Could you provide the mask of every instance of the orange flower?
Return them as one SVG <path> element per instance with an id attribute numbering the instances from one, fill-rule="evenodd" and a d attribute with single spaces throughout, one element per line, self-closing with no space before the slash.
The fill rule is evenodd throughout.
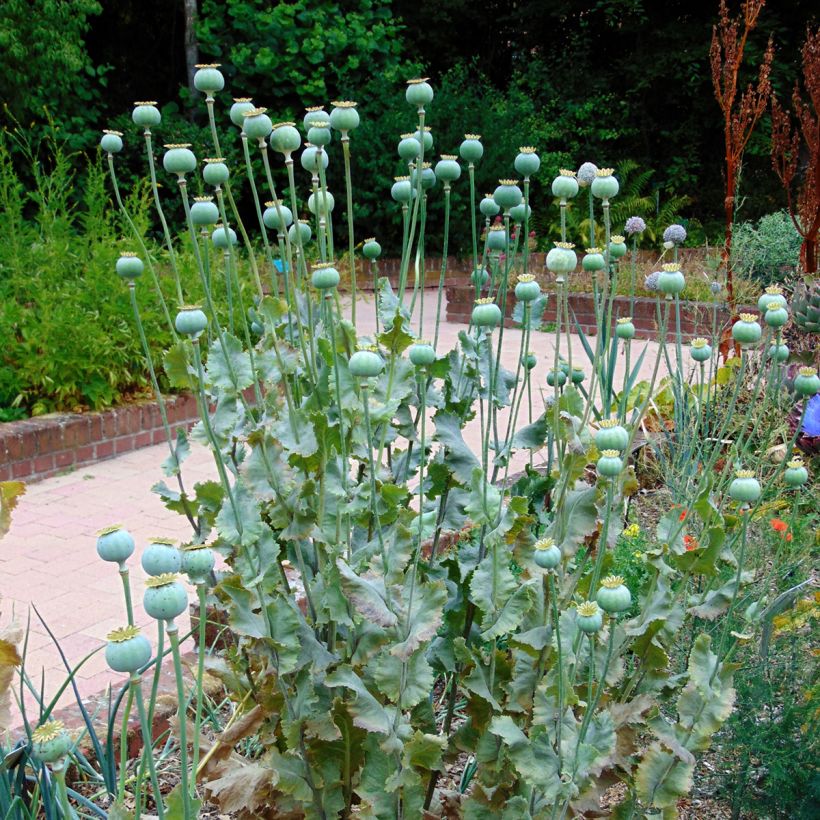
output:
<path id="1" fill-rule="evenodd" d="M 683 510 L 680 514 L 679 519 L 681 522 L 685 520 L 687 515 L 687 511 Z"/>
<path id="2" fill-rule="evenodd" d="M 787 533 L 785 536 L 785 540 L 790 543 L 793 539 L 793 537 L 792 533 Z"/>
<path id="3" fill-rule="evenodd" d="M 685 544 L 686 551 L 691 551 L 697 549 L 699 545 L 697 539 L 693 536 L 689 535 L 685 535 L 683 538 L 684 546 Z"/>
<path id="4" fill-rule="evenodd" d="M 774 531 L 783 533 L 788 530 L 788 524 L 784 521 L 778 518 L 774 518 L 770 520 L 770 525 Z"/>

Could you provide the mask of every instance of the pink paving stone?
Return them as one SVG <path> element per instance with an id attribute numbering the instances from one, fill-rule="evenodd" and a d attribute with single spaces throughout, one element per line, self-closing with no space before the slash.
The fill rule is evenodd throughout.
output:
<path id="1" fill-rule="evenodd" d="M 39 685 L 41 673 L 45 675 L 45 697 L 50 700 L 67 675 L 49 637 L 28 606 L 33 602 L 60 639 L 70 663 L 77 664 L 94 646 L 102 646 L 107 634 L 125 622 L 121 583 L 116 567 L 101 562 L 95 554 L 95 532 L 109 524 L 123 523 L 133 534 L 140 550 L 150 536 L 161 535 L 182 538 L 190 531 L 184 518 L 167 510 L 150 488 L 162 479 L 173 488 L 176 480 L 164 476 L 160 464 L 168 456 L 165 441 L 94 464 L 86 464 L 64 474 L 31 484 L 13 514 L 10 532 L 0 544 L 0 625 L 6 625 L 13 614 L 23 624 L 31 613 L 30 640 L 27 673 Z M 106 670 L 102 651 L 89 660 L 77 677 L 77 685 L 84 700 L 104 690 L 109 684 L 120 686 L 125 678 Z M 534 400 L 541 407 L 540 390 L 552 361 L 554 335 L 533 332 L 530 347 L 540 359 L 533 374 Z M 191 489 L 196 482 L 217 478 L 211 453 L 193 443 L 191 455 L 182 468 L 186 486 Z M 156 625 L 140 608 L 144 577 L 136 553 L 130 563 L 135 619 L 152 642 L 156 642 Z M 522 331 L 506 328 L 501 361 L 508 369 L 516 369 Z M 362 300 L 356 312 L 360 335 L 373 335 L 375 328 L 373 300 Z M 438 351 L 452 350 L 464 325 L 441 322 Z M 646 343 L 649 347 L 640 377 L 649 378 L 657 347 L 650 342 L 633 345 L 633 363 Z M 590 368 L 579 339 L 572 336 L 573 362 Z M 422 336 L 432 340 L 435 328 L 434 309 L 427 310 Z M 479 448 L 478 422 L 468 426 L 464 436 L 471 447 Z M 97 445 L 97 454 L 112 455 L 112 442 Z M 75 696 L 68 690 L 59 700 L 60 705 L 70 704 Z M 182 634 L 190 628 L 187 615 L 179 620 Z M 27 708 L 34 709 L 34 697 L 25 695 Z M 432 308 L 434 294 L 428 290 L 425 302 Z M 623 358 L 619 356 L 619 373 L 623 373 Z"/>

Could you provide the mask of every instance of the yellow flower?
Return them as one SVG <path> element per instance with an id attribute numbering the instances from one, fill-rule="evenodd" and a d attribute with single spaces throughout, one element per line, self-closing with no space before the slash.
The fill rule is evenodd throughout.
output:
<path id="1" fill-rule="evenodd" d="M 624 531 L 624 535 L 629 538 L 636 538 L 640 533 L 640 527 L 637 523 L 633 523 L 627 527 Z"/>

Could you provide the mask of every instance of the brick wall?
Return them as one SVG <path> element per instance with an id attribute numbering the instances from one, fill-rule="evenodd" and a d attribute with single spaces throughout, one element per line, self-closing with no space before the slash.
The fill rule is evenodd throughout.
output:
<path id="1" fill-rule="evenodd" d="M 151 400 L 97 413 L 53 415 L 0 424 L 0 480 L 21 479 L 29 482 L 45 478 L 68 469 L 108 458 L 146 446 L 163 442 L 165 437 L 158 405 Z M 168 420 L 173 430 L 180 425 L 191 426 L 198 417 L 195 399 L 191 394 L 166 397 Z"/>

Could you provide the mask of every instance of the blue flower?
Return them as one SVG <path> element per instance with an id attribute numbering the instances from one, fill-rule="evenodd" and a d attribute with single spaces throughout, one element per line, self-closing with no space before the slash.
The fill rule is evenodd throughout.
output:
<path id="1" fill-rule="evenodd" d="M 583 186 L 589 186 L 596 176 L 597 167 L 594 163 L 586 162 L 580 166 L 576 175 L 579 183 Z"/>
<path id="2" fill-rule="evenodd" d="M 682 244 L 686 240 L 687 233 L 684 227 L 678 224 L 672 224 L 665 229 L 663 236 L 663 240 L 666 242 L 671 242 L 678 245 Z"/>
<path id="3" fill-rule="evenodd" d="M 640 216 L 632 216 L 626 220 L 625 227 L 625 231 L 627 235 L 632 235 L 637 233 L 641 233 L 646 230 L 646 223 Z"/>
<path id="4" fill-rule="evenodd" d="M 649 291 L 654 292 L 658 290 L 658 282 L 660 275 L 660 271 L 656 271 L 651 273 L 645 277 L 645 289 Z"/>
<path id="5" fill-rule="evenodd" d="M 802 428 L 802 432 L 806 435 L 811 436 L 820 436 L 820 394 L 816 394 L 808 400 L 808 404 Z"/>

